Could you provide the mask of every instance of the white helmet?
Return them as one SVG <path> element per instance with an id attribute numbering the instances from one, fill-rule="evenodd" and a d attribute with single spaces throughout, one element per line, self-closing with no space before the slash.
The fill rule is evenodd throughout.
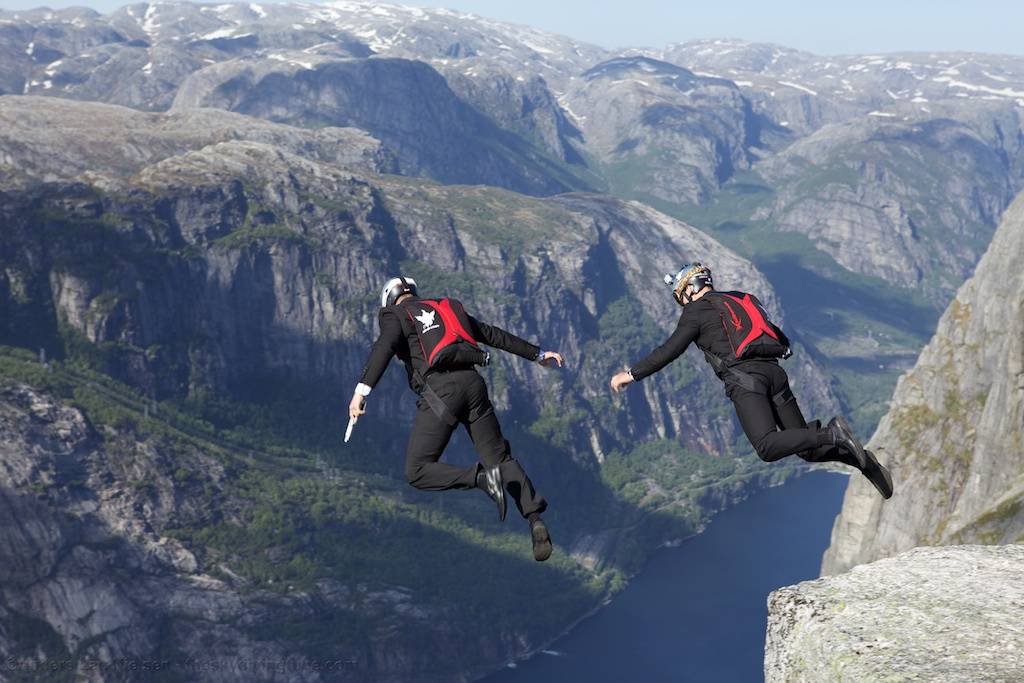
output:
<path id="1" fill-rule="evenodd" d="M 416 295 L 417 291 L 415 279 L 408 277 L 399 276 L 391 279 L 385 284 L 381 292 L 381 307 L 386 307 L 394 304 L 397 299 L 403 294 L 408 293 Z"/>

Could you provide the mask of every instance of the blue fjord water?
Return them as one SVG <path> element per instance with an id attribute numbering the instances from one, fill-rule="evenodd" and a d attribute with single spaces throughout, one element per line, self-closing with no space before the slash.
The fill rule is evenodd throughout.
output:
<path id="1" fill-rule="evenodd" d="M 767 618 L 766 597 L 775 588 L 816 577 L 848 479 L 842 475 L 818 471 L 754 495 L 742 503 L 719 514 L 701 535 L 683 542 L 679 547 L 658 551 L 631 584 L 609 604 L 540 654 L 487 678 L 487 683 L 645 682 L 716 682 L 741 683 L 762 681 L 764 635 Z"/>

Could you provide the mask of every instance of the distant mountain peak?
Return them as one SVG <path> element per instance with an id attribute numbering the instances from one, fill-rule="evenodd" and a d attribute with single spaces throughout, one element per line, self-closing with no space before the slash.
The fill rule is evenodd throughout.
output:
<path id="1" fill-rule="evenodd" d="M 582 74 L 583 78 L 592 79 L 616 75 L 626 71 L 642 71 L 646 73 L 672 75 L 686 74 L 694 75 L 689 69 L 644 55 L 633 55 L 616 57 L 602 62 L 589 69 Z"/>

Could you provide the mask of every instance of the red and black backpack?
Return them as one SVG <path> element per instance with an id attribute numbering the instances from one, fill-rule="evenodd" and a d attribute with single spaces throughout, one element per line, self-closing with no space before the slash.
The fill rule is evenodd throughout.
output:
<path id="1" fill-rule="evenodd" d="M 489 355 L 479 348 L 478 343 L 469 331 L 471 325 L 462 304 L 455 299 L 442 298 L 437 300 L 417 299 L 398 304 L 415 330 L 427 367 L 427 371 L 454 367 L 486 364 Z"/>
<path id="2" fill-rule="evenodd" d="M 713 291 L 704 296 L 720 315 L 721 321 L 733 353 L 728 362 L 757 358 L 782 358 L 789 350 L 784 336 L 769 319 L 767 313 L 757 298 L 750 294 L 741 292 L 717 292 Z"/>

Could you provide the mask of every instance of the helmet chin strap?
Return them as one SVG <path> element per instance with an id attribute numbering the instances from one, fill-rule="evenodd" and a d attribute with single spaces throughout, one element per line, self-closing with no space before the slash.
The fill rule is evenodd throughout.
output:
<path id="1" fill-rule="evenodd" d="M 675 297 L 680 306 L 684 306 L 693 302 L 692 296 L 688 295 L 686 292 L 690 284 L 687 284 L 679 291 Z"/>
<path id="2" fill-rule="evenodd" d="M 404 276 L 399 275 L 399 279 L 401 284 L 402 290 L 396 297 L 396 301 L 406 295 L 412 295 L 414 290 L 414 286 L 410 284 Z"/>

